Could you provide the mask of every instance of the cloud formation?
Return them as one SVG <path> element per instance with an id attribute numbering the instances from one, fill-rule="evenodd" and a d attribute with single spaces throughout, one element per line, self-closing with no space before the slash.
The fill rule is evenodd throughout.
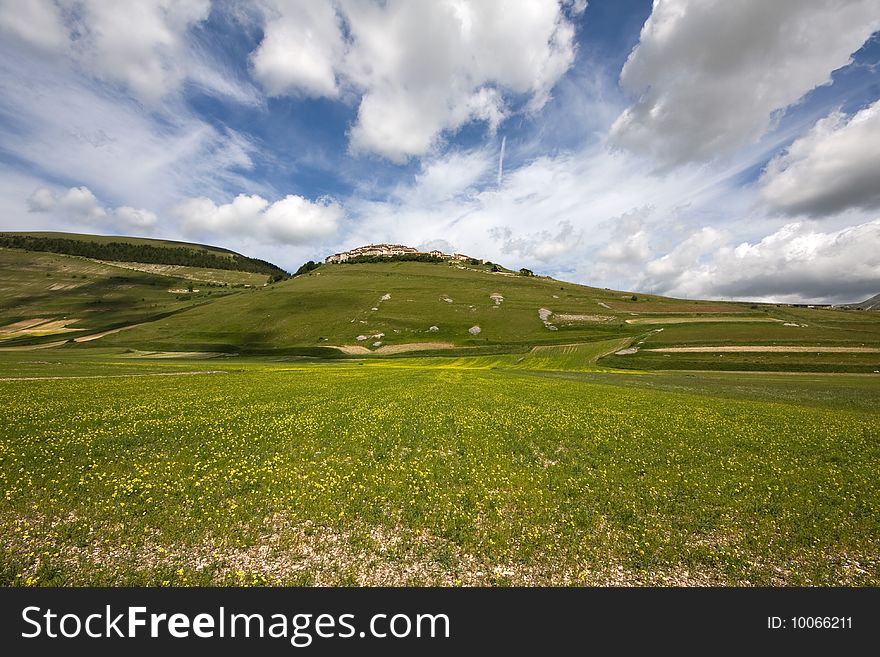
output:
<path id="1" fill-rule="evenodd" d="M 123 230 L 132 229 L 146 229 L 155 225 L 158 219 L 156 214 L 146 209 L 124 206 L 109 208 L 102 206 L 89 187 L 81 186 L 69 188 L 59 195 L 45 187 L 36 188 L 27 200 L 28 211 L 38 213 L 57 213 L 76 224 L 82 224 Z"/>
<path id="2" fill-rule="evenodd" d="M 10 39 L 0 39 L 0 139 L 5 153 L 51 181 L 60 181 L 70 186 L 85 185 L 103 197 L 124 198 L 129 206 L 163 207 L 188 196 L 228 194 L 226 186 L 262 192 L 257 183 L 250 183 L 242 173 L 252 167 L 254 144 L 241 133 L 205 121 L 180 102 L 168 99 L 159 107 L 147 109 L 136 99 L 80 73 L 65 63 L 52 58 L 30 57 Z"/>
<path id="3" fill-rule="evenodd" d="M 875 0 L 736 0 L 656 0 L 652 14 L 642 28 L 639 45 L 632 51 L 620 75 L 621 86 L 637 100 L 614 123 L 609 136 L 614 144 L 652 157 L 661 168 L 696 161 L 709 161 L 755 141 L 769 128 L 774 111 L 786 108 L 815 87 L 830 82 L 832 71 L 849 63 L 851 56 L 880 25 L 880 13 Z"/>
<path id="4" fill-rule="evenodd" d="M 136 2 L 108 2 L 104 0 L 31 0 L 27 2 L 0 0 L 0 29 L 11 34 L 28 45 L 74 60 L 83 71 L 100 78 L 124 85 L 141 99 L 153 103 L 178 89 L 187 75 L 191 57 L 186 40 L 187 30 L 208 18 L 211 0 L 140 0 Z"/>
<path id="5" fill-rule="evenodd" d="M 564 220 L 557 224 L 555 234 L 547 230 L 518 237 L 514 237 L 510 229 L 505 227 L 498 227 L 490 230 L 490 236 L 502 242 L 501 252 L 507 255 L 532 258 L 545 263 L 564 257 L 574 251 L 581 242 L 583 237 L 583 231 L 575 229 L 571 222 Z"/>
<path id="6" fill-rule="evenodd" d="M 538 110 L 549 100 L 551 89 L 574 62 L 574 29 L 558 0 L 520 0 L 516 5 L 500 0 L 449 3 L 394 0 L 378 4 L 341 0 L 336 5 L 303 1 L 267 3 L 265 37 L 252 56 L 254 74 L 268 93 L 335 98 L 343 88 L 358 97 L 358 116 L 349 134 L 352 151 L 378 154 L 396 163 L 430 152 L 445 131 L 453 132 L 470 121 L 484 121 L 492 132 L 509 112 L 506 95 L 526 96 L 530 111 Z M 569 8 L 570 13 L 583 12 L 584 3 L 577 3 Z"/>
<path id="7" fill-rule="evenodd" d="M 194 236 L 244 237 L 268 243 L 301 244 L 332 237 L 344 215 L 342 207 L 331 199 L 323 198 L 313 202 L 298 195 L 291 195 L 272 203 L 260 196 L 240 194 L 230 202 L 219 205 L 204 197 L 187 199 L 173 209 L 172 213 L 181 223 L 184 233 Z"/>
<path id="8" fill-rule="evenodd" d="M 849 118 L 838 110 L 817 122 L 810 131 L 793 142 L 785 152 L 778 155 L 769 162 L 759 181 L 761 198 L 775 209 L 790 215 L 802 214 L 817 217 L 830 215 L 855 208 L 870 210 L 880 209 L 880 111 L 880 100 Z"/>
<path id="9" fill-rule="evenodd" d="M 695 298 L 714 296 L 788 302 L 814 301 L 820 299 L 835 302 L 853 302 L 876 293 L 880 276 L 880 219 L 828 232 L 818 231 L 810 222 L 795 222 L 786 225 L 756 242 L 744 242 L 736 246 L 726 244 L 729 237 L 707 226 L 668 255 L 648 263 L 643 283 L 650 289 L 655 289 L 671 295 Z"/>

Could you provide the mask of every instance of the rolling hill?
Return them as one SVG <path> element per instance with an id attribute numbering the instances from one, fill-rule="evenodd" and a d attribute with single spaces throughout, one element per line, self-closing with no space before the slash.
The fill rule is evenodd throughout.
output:
<path id="1" fill-rule="evenodd" d="M 66 233 L 38 232 L 32 233 L 10 232 L 0 232 L 0 247 L 19 249 L 27 251 L 56 253 L 117 262 L 130 262 L 186 266 L 249 272 L 284 278 L 287 274 L 284 270 L 268 262 L 244 256 L 227 249 L 183 242 L 142 238 L 97 236 Z"/>
<path id="2" fill-rule="evenodd" d="M 251 286 L 262 285 L 284 270 L 229 251 L 193 244 L 132 238 L 50 233 L 0 233 L 0 348 L 93 339 L 109 330 L 124 329 L 145 321 L 152 321 Z"/>
<path id="3" fill-rule="evenodd" d="M 276 281 L 259 273 L 172 264 L 118 262 L 43 251 L 0 248 L 0 349 L 38 344 L 81 349 L 99 347 L 152 352 L 203 352 L 251 355 L 376 358 L 412 355 L 476 356 L 494 354 L 523 354 L 543 345 L 575 345 L 605 341 L 614 348 L 598 364 L 621 369 L 702 369 L 870 371 L 880 368 L 880 319 L 875 313 L 740 302 L 693 301 L 590 287 L 468 263 L 388 262 L 325 265 L 290 279 Z M 227 258 L 231 252 L 171 242 L 170 251 L 180 248 Z M 161 242 L 143 245 L 135 240 L 131 248 L 166 249 Z"/>

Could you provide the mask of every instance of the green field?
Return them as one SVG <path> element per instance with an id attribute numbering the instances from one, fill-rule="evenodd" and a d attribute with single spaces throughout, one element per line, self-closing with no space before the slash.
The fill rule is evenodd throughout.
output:
<path id="1" fill-rule="evenodd" d="M 247 272 L 145 263 L 109 263 L 61 254 L 0 248 L 0 583 L 7 586 L 120 585 L 880 585 L 880 312 L 675 299 L 596 288 L 471 266 L 406 262 L 330 265 L 286 281 L 245 283 Z"/>
<path id="2" fill-rule="evenodd" d="M 157 361 L 124 358 L 119 354 L 7 354 L 2 361 L 0 440 L 0 576 L 5 585 L 354 584 L 489 584 L 880 585 L 880 430 L 878 378 L 867 376 L 621 374 L 590 370 L 591 353 L 546 350 L 532 366 L 559 370 L 507 368 L 497 357 L 393 359 L 306 364 L 230 359 Z"/>

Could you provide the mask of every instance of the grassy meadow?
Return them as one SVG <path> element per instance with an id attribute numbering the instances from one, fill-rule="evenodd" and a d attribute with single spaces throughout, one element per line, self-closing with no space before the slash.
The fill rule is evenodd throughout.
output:
<path id="1" fill-rule="evenodd" d="M 74 256 L 0 247 L 0 586 L 109 585 L 880 585 L 880 313 L 764 304 L 682 300 L 596 288 L 490 270 L 490 266 L 396 262 L 328 266 L 273 284 L 260 274 L 157 263 L 110 263 Z"/>
<path id="2" fill-rule="evenodd" d="M 530 369 L 497 357 L 393 359 L 314 363 L 230 359 L 166 360 L 123 358 L 118 352 L 7 354 L 0 364 L 0 480 L 0 576 L 4 585 L 375 584 L 508 585 L 880 585 L 880 417 L 877 379 L 858 375 L 616 373 L 593 364 L 608 344 L 589 350 L 543 349 Z"/>

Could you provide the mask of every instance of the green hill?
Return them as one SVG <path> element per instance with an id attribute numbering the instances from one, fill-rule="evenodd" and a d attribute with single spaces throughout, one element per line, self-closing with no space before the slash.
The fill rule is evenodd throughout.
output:
<path id="1" fill-rule="evenodd" d="M 68 340 L 89 341 L 108 331 L 128 328 L 139 323 L 153 321 L 253 286 L 260 286 L 279 275 L 280 269 L 230 251 L 202 245 L 137 238 L 92 236 L 62 233 L 0 233 L 0 348 L 16 348 L 31 345 L 57 345 Z"/>
<path id="2" fill-rule="evenodd" d="M 281 282 L 257 272 L 133 261 L 120 262 L 20 248 L 0 248 L 0 349 L 50 345 L 84 349 L 103 347 L 142 352 L 220 352 L 247 355 L 354 357 L 444 356 L 486 358 L 473 366 L 528 367 L 536 363 L 567 369 L 597 365 L 622 369 L 688 369 L 844 371 L 871 372 L 880 369 L 880 316 L 871 312 L 765 304 L 685 300 L 584 286 L 473 263 L 388 261 L 324 265 Z M 126 244 L 132 248 L 172 252 L 178 249 L 228 261 L 239 254 L 204 246 L 124 238 L 48 237 L 43 234 L 14 234 L 18 239 L 57 240 L 90 245 Z M 534 353 L 542 345 L 578 345 L 601 342 L 610 346 L 602 353 L 582 358 L 579 349 Z"/>
<path id="3" fill-rule="evenodd" d="M 149 264 L 162 264 L 250 272 L 283 278 L 288 274 L 279 267 L 265 261 L 247 257 L 229 250 L 182 242 L 141 238 L 115 237 L 45 232 L 37 233 L 1 232 L 0 237 L 0 247 L 79 256 L 93 259 L 117 262 L 133 262 Z"/>

